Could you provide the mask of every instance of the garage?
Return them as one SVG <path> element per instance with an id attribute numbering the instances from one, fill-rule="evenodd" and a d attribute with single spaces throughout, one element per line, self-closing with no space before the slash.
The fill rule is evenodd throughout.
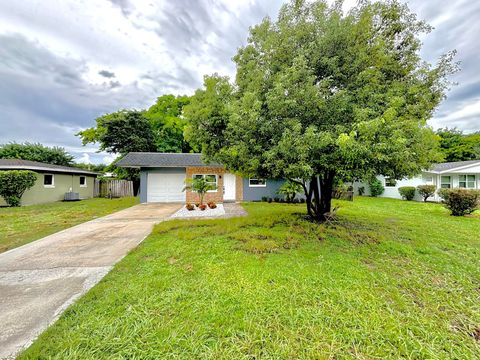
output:
<path id="1" fill-rule="evenodd" d="M 185 185 L 185 171 L 177 170 L 173 171 L 156 173 L 157 172 L 148 172 L 147 179 L 147 202 L 185 202 L 185 193 L 183 189 Z"/>

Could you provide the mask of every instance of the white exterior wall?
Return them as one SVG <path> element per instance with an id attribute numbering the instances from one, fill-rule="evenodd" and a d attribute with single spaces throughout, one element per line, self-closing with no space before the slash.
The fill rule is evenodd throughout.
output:
<path id="1" fill-rule="evenodd" d="M 438 191 L 441 187 L 441 176 L 450 176 L 452 188 L 459 188 L 459 179 L 460 175 L 475 175 L 475 189 L 480 189 L 480 165 L 475 165 L 477 166 L 466 167 L 439 174 L 426 172 L 419 176 L 407 179 L 397 180 L 395 187 L 387 187 L 385 183 L 385 176 L 376 176 L 382 183 L 385 189 L 384 193 L 379 197 L 402 199 L 402 198 L 397 189 L 404 186 L 410 186 L 417 187 L 418 185 L 429 184 L 436 185 Z M 370 195 L 368 183 L 357 182 L 353 184 L 355 194 L 358 194 L 358 188 L 362 186 L 366 189 L 364 195 Z M 428 199 L 430 201 L 441 201 L 441 199 L 436 193 L 434 196 Z M 422 201 L 422 198 L 417 192 L 414 199 L 418 201 Z M 432 181 L 430 182 L 427 181 L 430 176 Z"/>

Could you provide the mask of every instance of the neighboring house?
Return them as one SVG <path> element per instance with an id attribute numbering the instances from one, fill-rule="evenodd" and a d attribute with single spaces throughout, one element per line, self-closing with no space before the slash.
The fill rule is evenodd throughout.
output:
<path id="1" fill-rule="evenodd" d="M 380 196 L 384 197 L 401 199 L 398 189 L 403 186 L 412 186 L 416 187 L 423 184 L 435 185 L 437 189 L 444 188 L 457 188 L 480 189 L 480 160 L 453 162 L 436 164 L 429 170 L 423 172 L 418 176 L 407 179 L 397 180 L 388 177 L 378 176 L 378 178 L 383 184 L 385 188 L 385 192 Z M 354 183 L 354 193 L 358 193 L 358 188 L 362 185 L 365 189 L 365 195 L 369 194 L 368 184 L 360 183 Z M 436 193 L 435 196 L 428 200 L 440 201 L 441 199 Z M 417 193 L 414 200 L 422 200 L 422 198 Z"/>
<path id="2" fill-rule="evenodd" d="M 276 197 L 278 188 L 283 184 L 283 180 L 258 179 L 254 178 L 244 178 L 228 172 L 223 165 L 216 163 L 205 164 L 201 159 L 201 154 L 183 153 L 157 153 L 133 152 L 128 154 L 115 165 L 128 168 L 136 168 L 140 170 L 140 199 L 142 203 L 161 202 L 190 202 L 194 203 L 198 201 L 198 195 L 189 191 L 183 191 L 187 178 L 203 177 L 216 186 L 217 190 L 209 191 L 205 197 L 205 201 L 225 202 L 232 201 L 257 201 L 265 197 Z"/>
<path id="3" fill-rule="evenodd" d="M 22 197 L 21 201 L 22 205 L 28 205 L 52 202 L 64 200 L 65 193 L 73 191 L 79 193 L 80 199 L 92 198 L 94 193 L 94 183 L 97 173 L 72 167 L 53 165 L 39 162 L 15 159 L 0 159 L 0 171 L 11 170 L 30 170 L 37 173 L 37 179 L 33 187 L 26 191 Z M 0 196 L 0 206 L 7 205 Z"/>

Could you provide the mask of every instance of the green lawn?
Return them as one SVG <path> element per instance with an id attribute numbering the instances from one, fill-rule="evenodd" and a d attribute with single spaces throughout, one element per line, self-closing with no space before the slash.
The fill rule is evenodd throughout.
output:
<path id="1" fill-rule="evenodd" d="M 112 200 L 100 198 L 85 200 L 78 202 L 58 202 L 46 204 L 20 207 L 16 208 L 0 207 L 0 253 L 38 239 L 64 229 L 114 212 L 138 203 L 138 198 L 130 198 L 112 199 Z"/>
<path id="2" fill-rule="evenodd" d="M 109 275 L 66 312 L 19 358 L 118 359 L 207 358 L 222 359 L 259 358 L 378 359 L 383 358 L 474 359 L 480 355 L 480 216 L 452 218 L 441 205 L 385 199 L 358 198 L 353 202 L 340 202 L 339 222 L 328 226 L 312 224 L 303 219 L 303 205 L 246 203 L 249 217 L 225 220 L 171 221 L 158 225 L 150 237 L 119 263 Z"/>

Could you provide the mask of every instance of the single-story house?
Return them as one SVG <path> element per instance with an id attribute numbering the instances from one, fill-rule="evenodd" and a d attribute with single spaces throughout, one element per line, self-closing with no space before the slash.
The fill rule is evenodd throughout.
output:
<path id="1" fill-rule="evenodd" d="M 198 201 L 198 195 L 188 190 L 183 192 L 187 178 L 203 177 L 216 186 L 216 190 L 209 191 L 205 197 L 205 201 L 214 201 L 219 203 L 231 201 L 258 201 L 265 197 L 273 198 L 277 196 L 277 190 L 283 184 L 284 180 L 277 180 L 253 178 L 243 178 L 227 171 L 223 165 L 216 163 L 207 164 L 202 161 L 200 153 L 163 153 L 141 152 L 131 152 L 118 162 L 117 166 L 128 168 L 135 168 L 140 170 L 140 203 L 163 202 L 189 202 L 194 203 Z"/>
<path id="2" fill-rule="evenodd" d="M 21 201 L 22 205 L 28 205 L 52 202 L 64 200 L 65 193 L 70 192 L 75 192 L 79 194 L 80 200 L 94 197 L 94 183 L 97 173 L 77 168 L 17 159 L 0 159 L 0 171 L 13 170 L 30 170 L 37 173 L 37 179 L 33 187 L 27 190 L 22 197 Z M 6 205 L 4 199 L 0 196 L 0 206 Z"/>
<path id="3" fill-rule="evenodd" d="M 385 190 L 381 197 L 396 198 L 401 199 L 398 189 L 404 186 L 416 186 L 427 184 L 436 186 L 437 190 L 441 188 L 457 188 L 480 189 L 480 160 L 473 160 L 469 161 L 449 162 L 444 163 L 434 164 L 431 169 L 423 171 L 422 173 L 415 177 L 399 180 L 383 176 L 376 177 L 381 181 L 384 186 Z M 369 189 L 368 184 L 362 183 L 354 183 L 354 192 L 358 194 L 358 188 L 363 186 L 365 190 L 365 194 L 369 196 Z M 440 201 L 441 199 L 436 192 L 434 197 L 428 200 Z M 415 200 L 423 200 L 418 193 L 415 196 Z"/>

